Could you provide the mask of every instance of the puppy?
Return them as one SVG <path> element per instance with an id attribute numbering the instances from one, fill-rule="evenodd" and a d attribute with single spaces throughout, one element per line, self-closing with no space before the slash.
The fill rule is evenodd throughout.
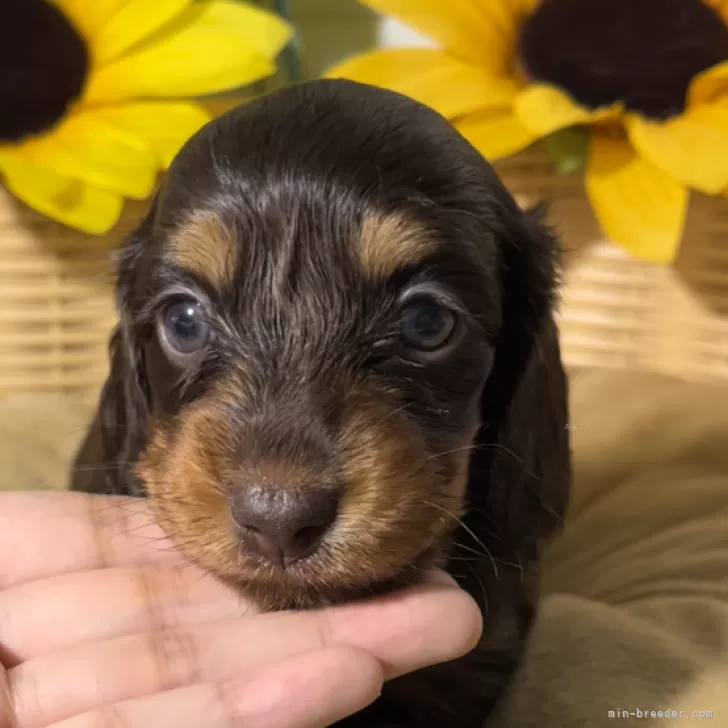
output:
<path id="1" fill-rule="evenodd" d="M 310 608 L 368 595 L 416 581 L 426 567 L 441 565 L 476 599 L 484 615 L 485 630 L 479 646 L 467 657 L 392 681 L 374 705 L 343 723 L 372 728 L 465 728 L 483 725 L 517 664 L 537 602 L 539 543 L 560 525 L 571 477 L 564 377 L 553 316 L 557 269 L 557 244 L 535 215 L 522 212 L 478 152 L 434 111 L 391 92 L 338 79 L 304 84 L 257 99 L 208 124 L 179 152 L 146 218 L 121 252 L 118 280 L 119 323 L 111 342 L 111 368 L 94 423 L 77 458 L 73 489 L 145 496 L 166 532 L 191 557 L 267 609 Z"/>

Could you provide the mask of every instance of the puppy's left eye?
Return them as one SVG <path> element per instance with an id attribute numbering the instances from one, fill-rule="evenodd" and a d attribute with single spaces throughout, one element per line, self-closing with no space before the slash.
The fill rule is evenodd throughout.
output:
<path id="1" fill-rule="evenodd" d="M 455 330 L 457 322 L 456 314 L 450 309 L 433 300 L 423 299 L 406 304 L 402 312 L 401 332 L 405 343 L 411 348 L 424 352 L 433 352 L 441 348 L 449 342 Z"/>
<path id="2" fill-rule="evenodd" d="M 177 356 L 193 354 L 202 349 L 208 342 L 210 334 L 210 327 L 202 307 L 198 301 L 190 298 L 176 301 L 170 304 L 162 311 L 159 321 L 160 337 L 166 349 Z"/>

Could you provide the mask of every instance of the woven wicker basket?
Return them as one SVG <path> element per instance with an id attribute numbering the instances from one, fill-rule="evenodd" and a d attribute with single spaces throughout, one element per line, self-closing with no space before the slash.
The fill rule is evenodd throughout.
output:
<path id="1" fill-rule="evenodd" d="M 561 233 L 567 252 L 560 321 L 564 358 L 572 366 L 605 366 L 666 372 L 693 379 L 728 379 L 728 201 L 693 196 L 686 238 L 675 268 L 648 265 L 630 258 L 614 245 L 603 242 L 585 197 L 579 175 L 557 177 L 543 151 L 537 146 L 498 165 L 498 170 L 512 191 L 526 204 L 541 200 L 552 204 L 552 221 Z M 102 238 L 77 234 L 38 215 L 16 202 L 0 187 L 0 394 L 22 391 L 74 391 L 94 397 L 107 372 L 107 341 L 116 317 L 112 297 L 110 253 L 143 213 L 146 204 L 128 204 L 123 218 L 112 235 Z"/>
<path id="2" fill-rule="evenodd" d="M 95 393 L 107 372 L 107 344 L 110 330 L 115 320 L 112 290 L 111 251 L 139 217 L 144 206 L 137 204 L 128 205 L 113 234 L 103 237 L 83 235 L 45 218 L 17 202 L 0 185 L 0 395 L 22 391 L 79 391 L 85 394 Z"/>
<path id="3" fill-rule="evenodd" d="M 617 246 L 604 240 L 585 196 L 582 176 L 577 173 L 561 176 L 554 174 L 552 162 L 539 144 L 524 152 L 496 165 L 502 178 L 523 205 L 545 200 L 551 206 L 551 221 L 561 236 L 565 251 L 565 270 L 559 319 L 564 359 L 571 367 L 594 366 L 654 371 L 694 380 L 728 380 L 728 200 L 692 194 L 685 234 L 677 260 L 671 267 L 648 264 L 634 259 Z"/>

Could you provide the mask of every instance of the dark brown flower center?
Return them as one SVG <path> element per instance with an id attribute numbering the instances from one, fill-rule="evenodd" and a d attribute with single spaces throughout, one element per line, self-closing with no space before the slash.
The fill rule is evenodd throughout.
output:
<path id="1" fill-rule="evenodd" d="M 79 96 L 82 91 L 88 67 L 89 54 L 84 41 L 64 15 L 46 0 L 0 0 L 0 142 L 14 142 L 49 128 L 63 116 L 70 103 Z"/>
<path id="2" fill-rule="evenodd" d="M 544 0 L 522 26 L 518 48 L 521 64 L 530 80 L 555 84 L 568 92 L 578 101 L 591 108 L 622 101 L 626 108 L 652 118 L 663 119 L 679 114 L 684 110 L 689 82 L 700 72 L 728 58 L 728 28 L 717 12 L 700 0 Z"/>

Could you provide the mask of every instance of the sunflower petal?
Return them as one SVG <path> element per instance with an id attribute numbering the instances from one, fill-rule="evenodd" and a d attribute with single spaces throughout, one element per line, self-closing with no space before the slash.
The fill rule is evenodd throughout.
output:
<path id="1" fill-rule="evenodd" d="M 217 117 L 244 103 L 251 101 L 256 95 L 252 88 L 251 90 L 214 95 L 198 99 L 198 103 L 211 118 Z"/>
<path id="2" fill-rule="evenodd" d="M 136 97 L 174 97 L 210 94 L 241 87 L 272 74 L 275 70 L 273 59 L 290 38 L 290 28 L 275 15 L 234 0 L 202 0 L 193 3 L 170 23 L 129 53 L 98 70 L 91 78 L 84 97 L 85 104 L 116 102 Z"/>
<path id="3" fill-rule="evenodd" d="M 688 108 L 704 104 L 708 104 L 728 95 L 728 60 L 710 68 L 702 72 L 693 78 L 688 93 Z"/>
<path id="4" fill-rule="evenodd" d="M 193 103 L 149 102 L 136 102 L 117 106 L 101 107 L 95 111 L 95 116 L 115 127 L 146 141 L 156 151 L 159 168 L 167 168 L 185 142 L 211 119 L 210 115 L 198 104 Z"/>
<path id="5" fill-rule="evenodd" d="M 123 205 L 123 199 L 118 195 L 92 187 L 81 181 L 69 178 L 21 159 L 12 153 L 0 152 L 0 171 L 5 185 L 12 194 L 29 206 L 47 217 L 84 232 L 95 234 L 107 232 L 119 219 Z"/>
<path id="6" fill-rule="evenodd" d="M 516 84 L 510 80 L 496 78 L 479 68 L 465 63 L 440 50 L 423 48 L 380 50 L 356 56 L 327 71 L 326 77 L 341 77 L 391 89 L 408 96 L 436 110 L 444 116 L 450 118 L 466 114 L 479 108 L 502 107 L 510 104 L 518 91 Z"/>
<path id="7" fill-rule="evenodd" d="M 117 57 L 132 46 L 177 16 L 189 5 L 192 0 L 153 0 L 127 0 L 123 5 L 91 39 L 95 64 L 102 65 Z"/>
<path id="8" fill-rule="evenodd" d="M 514 4 L 516 7 L 518 19 L 523 19 L 535 11 L 537 7 L 542 0 L 514 0 Z"/>
<path id="9" fill-rule="evenodd" d="M 511 109 L 492 109 L 475 112 L 455 121 L 455 126 L 462 135 L 487 159 L 492 161 L 509 156 L 527 147 L 537 139 L 539 135 L 527 129 L 516 119 Z"/>
<path id="10" fill-rule="evenodd" d="M 71 116 L 54 130 L 43 136 L 30 140 L 15 148 L 13 153 L 27 162 L 52 169 L 60 175 L 83 181 L 90 185 L 121 195 L 144 200 L 152 191 L 156 178 L 158 167 L 156 156 L 147 142 L 135 135 L 113 126 L 98 115 L 95 109 L 88 109 Z"/>
<path id="11" fill-rule="evenodd" d="M 127 0 L 95 0 L 91 2 L 87 0 L 50 0 L 72 23 L 89 44 L 97 33 L 123 4 Z"/>
<path id="12" fill-rule="evenodd" d="M 635 116 L 628 119 L 628 130 L 631 141 L 640 154 L 681 183 L 707 194 L 717 194 L 728 188 L 728 105 L 705 105 L 689 110 L 686 114 L 663 123 L 651 121 Z"/>
<path id="13" fill-rule="evenodd" d="M 486 4 L 475 0 L 369 0 L 362 0 L 363 4 L 382 14 L 393 18 L 410 27 L 419 33 L 435 41 L 454 55 L 473 63 L 483 66 L 492 73 L 504 73 L 511 58 L 517 23 L 517 5 L 510 0 L 490 0 Z"/>
<path id="14" fill-rule="evenodd" d="M 626 140 L 596 133 L 591 139 L 586 175 L 586 190 L 593 209 L 603 230 L 608 237 L 638 257 L 650 262 L 665 263 L 674 259 L 683 231 L 688 199 L 687 190 L 645 159 L 641 158 Z"/>
<path id="15" fill-rule="evenodd" d="M 540 135 L 544 136 L 568 127 L 601 120 L 610 116 L 617 116 L 619 112 L 618 107 L 606 107 L 602 109 L 591 109 L 581 106 L 557 87 L 546 85 L 533 85 L 521 92 L 515 102 L 514 109 L 517 118 L 525 127 Z"/>

